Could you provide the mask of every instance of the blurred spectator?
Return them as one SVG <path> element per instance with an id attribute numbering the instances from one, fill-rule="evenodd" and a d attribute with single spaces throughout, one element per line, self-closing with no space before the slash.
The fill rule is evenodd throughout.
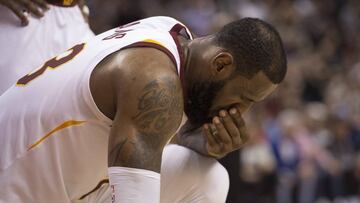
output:
<path id="1" fill-rule="evenodd" d="M 251 138 L 246 148 L 243 149 L 240 154 L 240 164 L 241 162 L 240 177 L 241 185 L 239 193 L 241 197 L 240 198 L 243 202 L 262 203 L 266 203 L 275 202 L 273 185 L 274 185 L 275 162 L 274 157 L 271 152 L 271 149 L 266 139 L 265 132 L 261 129 L 261 124 L 256 122 L 252 123 L 248 126 L 248 130 Z"/>

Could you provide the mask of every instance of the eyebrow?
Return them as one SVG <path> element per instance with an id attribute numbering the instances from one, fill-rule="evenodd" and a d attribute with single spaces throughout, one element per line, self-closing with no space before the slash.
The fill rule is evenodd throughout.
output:
<path id="1" fill-rule="evenodd" d="M 254 102 L 259 102 L 257 101 L 256 101 L 250 98 L 247 97 L 245 98 L 251 102 L 256 103 Z"/>

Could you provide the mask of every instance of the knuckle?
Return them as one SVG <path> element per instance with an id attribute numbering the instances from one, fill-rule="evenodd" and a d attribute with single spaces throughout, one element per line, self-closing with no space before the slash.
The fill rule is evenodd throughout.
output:
<path id="1" fill-rule="evenodd" d="M 240 141 L 235 143 L 234 144 L 234 148 L 238 149 L 242 147 L 242 143 Z"/>
<path id="2" fill-rule="evenodd" d="M 233 149 L 232 145 L 224 145 L 222 149 L 222 152 L 220 153 L 227 153 L 232 151 Z"/>
<path id="3" fill-rule="evenodd" d="M 241 134 L 239 130 L 238 129 L 234 129 L 231 134 L 233 138 L 241 138 Z"/>
<path id="4" fill-rule="evenodd" d="M 224 130 L 223 124 L 219 123 L 220 124 L 215 124 L 215 126 L 217 131 L 221 131 Z"/>
<path id="5" fill-rule="evenodd" d="M 223 138 L 222 141 L 223 144 L 227 145 L 231 144 L 232 140 L 231 142 L 231 139 L 227 138 Z"/>
<path id="6" fill-rule="evenodd" d="M 232 146 L 231 146 L 224 148 L 224 149 L 222 153 L 225 154 L 229 153 L 235 150 L 234 149 Z"/>
<path id="7" fill-rule="evenodd" d="M 230 118 L 232 117 L 226 116 L 228 117 L 223 118 L 224 122 L 227 123 L 231 123 L 234 121 Z"/>

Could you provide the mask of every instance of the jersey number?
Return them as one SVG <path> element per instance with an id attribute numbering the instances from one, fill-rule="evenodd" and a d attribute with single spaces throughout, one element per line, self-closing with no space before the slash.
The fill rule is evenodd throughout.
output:
<path id="1" fill-rule="evenodd" d="M 51 59 L 46 62 L 38 69 L 34 72 L 28 74 L 18 80 L 17 83 L 18 86 L 22 86 L 26 85 L 33 80 L 41 75 L 49 68 L 54 69 L 62 65 L 71 60 L 83 50 L 85 46 L 85 43 L 80 44 L 76 45 L 65 52 L 66 55 L 64 57 L 63 55 L 57 56 Z"/>

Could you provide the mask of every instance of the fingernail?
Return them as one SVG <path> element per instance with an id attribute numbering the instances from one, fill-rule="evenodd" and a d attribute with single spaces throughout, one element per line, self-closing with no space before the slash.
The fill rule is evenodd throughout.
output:
<path id="1" fill-rule="evenodd" d="M 226 115 L 226 111 L 222 110 L 221 110 L 219 114 L 220 114 L 221 117 L 225 117 Z"/>
<path id="2" fill-rule="evenodd" d="M 232 114 L 236 114 L 237 110 L 235 108 L 231 108 L 233 109 L 230 109 L 230 113 Z"/>
<path id="3" fill-rule="evenodd" d="M 219 124 L 220 123 L 220 119 L 217 117 L 214 118 L 214 123 Z"/>

